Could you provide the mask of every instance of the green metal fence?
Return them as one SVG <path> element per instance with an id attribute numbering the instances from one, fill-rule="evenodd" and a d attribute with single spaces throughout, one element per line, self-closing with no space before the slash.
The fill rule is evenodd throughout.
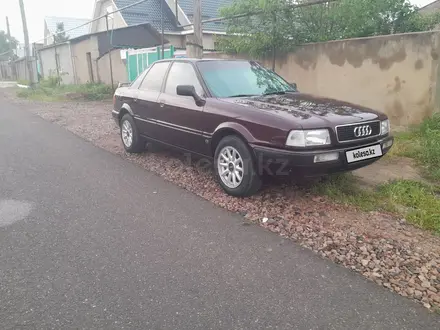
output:
<path id="1" fill-rule="evenodd" d="M 155 48 L 145 49 L 131 50 L 127 51 L 126 56 L 126 61 L 127 74 L 129 82 L 134 81 L 138 76 L 142 72 L 153 63 L 161 58 L 161 50 L 160 46 Z M 170 48 L 164 50 L 164 57 L 165 59 L 174 57 L 174 47 L 170 45 Z"/>

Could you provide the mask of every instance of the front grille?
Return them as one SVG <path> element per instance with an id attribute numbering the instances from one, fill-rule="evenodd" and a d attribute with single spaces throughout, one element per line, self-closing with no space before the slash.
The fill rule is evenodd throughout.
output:
<path id="1" fill-rule="evenodd" d="M 349 141 L 367 139 L 376 136 L 380 135 L 380 121 L 377 121 L 373 122 L 361 123 L 351 124 L 353 125 L 340 126 L 336 128 L 339 143 L 340 142 L 345 142 Z M 356 136 L 354 131 L 357 126 L 370 126 L 371 128 L 371 134 L 367 135 L 360 136 Z"/>

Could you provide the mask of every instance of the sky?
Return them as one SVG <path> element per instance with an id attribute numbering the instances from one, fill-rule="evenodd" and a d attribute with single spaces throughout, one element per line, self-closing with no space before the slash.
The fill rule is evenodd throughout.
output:
<path id="1" fill-rule="evenodd" d="M 95 0 L 23 0 L 24 2 L 30 39 L 30 42 L 36 42 L 42 39 L 44 35 L 44 16 L 51 16 L 85 18 L 92 18 L 93 8 Z M 19 4 L 19 0 L 0 0 L 0 30 L 6 31 L 6 16 L 9 16 L 10 27 L 12 35 L 21 42 L 24 40 L 23 35 L 21 18 Z M 414 5 L 423 6 L 434 0 L 410 0 Z"/>

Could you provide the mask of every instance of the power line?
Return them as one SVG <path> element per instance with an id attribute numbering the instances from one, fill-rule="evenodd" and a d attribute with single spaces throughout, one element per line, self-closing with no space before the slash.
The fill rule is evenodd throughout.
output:
<path id="1" fill-rule="evenodd" d="M 264 10 L 257 10 L 257 11 L 240 14 L 227 17 L 224 17 L 208 19 L 201 21 L 202 25 L 204 23 L 216 22 L 233 19 L 251 16 L 258 15 L 264 12 Z M 314 0 L 316 1 L 311 1 L 290 6 L 292 10 L 293 9 L 315 5 L 329 3 L 338 1 L 340 0 Z M 185 27 L 194 26 L 194 22 L 189 24 L 182 25 L 179 27 Z"/>

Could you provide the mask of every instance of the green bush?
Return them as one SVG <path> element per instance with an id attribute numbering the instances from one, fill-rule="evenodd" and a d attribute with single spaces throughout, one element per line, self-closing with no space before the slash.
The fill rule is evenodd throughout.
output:
<path id="1" fill-rule="evenodd" d="M 60 79 L 51 76 L 48 78 L 43 80 L 37 85 L 30 89 L 20 91 L 16 94 L 20 97 L 44 101 L 73 100 L 71 99 L 79 100 L 94 101 L 108 99 L 112 97 L 113 91 L 110 86 L 103 84 L 90 83 L 79 85 L 59 85 Z"/>
<path id="2" fill-rule="evenodd" d="M 103 84 L 87 83 L 89 84 L 79 85 L 74 85 L 79 93 L 83 94 L 84 98 L 87 100 L 101 100 L 112 97 L 113 91 L 111 87 L 111 86 Z"/>
<path id="3" fill-rule="evenodd" d="M 54 76 L 50 75 L 50 76 L 40 81 L 40 86 L 50 88 L 55 88 L 59 86 L 60 86 L 62 80 L 61 76 Z"/>
<path id="4" fill-rule="evenodd" d="M 440 115 L 437 114 L 430 118 L 429 118 L 423 122 L 419 129 L 419 131 L 421 142 L 420 148 L 418 154 L 420 160 L 427 168 L 429 175 L 436 180 L 440 180 Z"/>
<path id="5" fill-rule="evenodd" d="M 407 132 L 399 133 L 395 135 L 395 144 L 391 150 L 390 155 L 406 156 L 414 159 L 421 165 L 422 165 L 427 178 L 432 179 L 435 181 L 440 181 L 440 114 L 434 114 L 433 116 L 425 119 L 420 126 L 414 128 Z"/>

